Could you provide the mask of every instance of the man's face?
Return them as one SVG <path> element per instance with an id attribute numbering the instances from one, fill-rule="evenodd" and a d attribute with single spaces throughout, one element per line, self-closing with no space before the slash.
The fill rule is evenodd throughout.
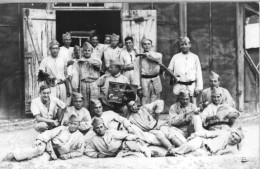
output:
<path id="1" fill-rule="evenodd" d="M 100 103 L 96 104 L 93 108 L 93 111 L 95 115 L 95 116 L 100 117 L 103 113 L 103 108 L 101 104 L 102 103 Z"/>
<path id="2" fill-rule="evenodd" d="M 104 44 L 110 44 L 111 42 L 111 38 L 109 37 L 105 37 L 104 42 Z"/>
<path id="3" fill-rule="evenodd" d="M 191 47 L 191 46 L 190 42 L 186 41 L 182 41 L 181 43 L 180 41 L 180 48 L 183 54 L 184 53 L 185 54 L 189 52 Z"/>
<path id="4" fill-rule="evenodd" d="M 83 49 L 82 53 L 83 51 L 83 57 L 88 58 L 90 58 L 92 53 L 92 49 L 88 49 L 84 48 Z"/>
<path id="5" fill-rule="evenodd" d="M 93 47 L 96 47 L 98 45 L 99 41 L 98 37 L 97 36 L 93 36 L 91 39 L 90 43 L 91 43 Z"/>
<path id="6" fill-rule="evenodd" d="M 40 92 L 40 96 L 43 101 L 48 101 L 49 99 L 50 93 L 50 91 L 51 93 L 50 88 L 46 88 L 48 89 L 45 89 Z"/>
<path id="7" fill-rule="evenodd" d="M 111 47 L 116 48 L 114 47 L 118 46 L 119 42 L 120 41 L 116 39 L 112 39 L 111 42 Z"/>
<path id="8" fill-rule="evenodd" d="M 216 77 L 215 79 L 210 79 L 210 85 L 212 88 L 215 87 L 219 87 L 220 82 L 219 81 Z"/>
<path id="9" fill-rule="evenodd" d="M 189 104 L 190 100 L 189 96 L 183 96 L 179 98 L 179 100 L 181 107 L 185 107 Z"/>
<path id="10" fill-rule="evenodd" d="M 82 98 L 78 98 L 74 100 L 74 107 L 78 110 L 80 110 L 83 106 L 83 102 Z"/>
<path id="11" fill-rule="evenodd" d="M 216 94 L 211 96 L 212 100 L 212 103 L 216 105 L 219 105 L 221 101 L 222 98 L 220 94 Z"/>
<path id="12" fill-rule="evenodd" d="M 150 41 L 148 40 L 147 40 L 143 42 L 142 46 L 145 52 L 149 52 L 151 49 L 152 45 Z"/>
<path id="13" fill-rule="evenodd" d="M 68 125 L 69 127 L 69 131 L 72 133 L 76 131 L 77 131 L 78 128 L 80 123 L 79 121 L 71 120 Z"/>
<path id="14" fill-rule="evenodd" d="M 131 40 L 127 40 L 126 42 L 125 40 L 125 43 L 127 50 L 131 50 L 132 49 L 134 44 L 133 43 Z"/>
<path id="15" fill-rule="evenodd" d="M 105 124 L 101 124 L 94 127 L 94 132 L 99 136 L 104 136 L 106 129 L 104 125 Z"/>
<path id="16" fill-rule="evenodd" d="M 80 57 L 80 47 L 76 47 L 75 49 L 74 47 L 74 55 L 76 59 L 79 59 Z"/>
<path id="17" fill-rule="evenodd" d="M 64 37 L 63 40 L 64 46 L 69 47 L 71 43 L 72 42 L 71 37 Z"/>
<path id="18" fill-rule="evenodd" d="M 238 144 L 241 140 L 240 136 L 236 133 L 234 132 L 232 132 L 229 138 L 228 142 L 230 145 L 234 145 Z"/>
<path id="19" fill-rule="evenodd" d="M 51 56 L 55 58 L 57 57 L 60 49 L 58 45 L 54 45 L 50 47 Z"/>
<path id="20" fill-rule="evenodd" d="M 120 68 L 116 65 L 110 65 L 109 67 L 109 71 L 112 76 L 116 75 L 120 72 Z"/>
<path id="21" fill-rule="evenodd" d="M 140 109 L 136 103 L 135 101 L 130 101 L 127 106 L 128 106 L 128 109 L 133 113 L 138 113 L 139 109 Z"/>

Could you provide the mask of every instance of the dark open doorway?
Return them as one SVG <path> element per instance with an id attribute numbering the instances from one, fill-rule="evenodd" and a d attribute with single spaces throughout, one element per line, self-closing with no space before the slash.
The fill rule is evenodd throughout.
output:
<path id="1" fill-rule="evenodd" d="M 56 11 L 56 32 L 57 40 L 62 43 L 62 39 L 61 37 L 63 33 L 71 31 L 85 31 L 96 30 L 100 37 L 100 42 L 103 43 L 104 35 L 106 34 L 110 34 L 114 33 L 119 34 L 121 33 L 120 18 L 120 11 Z M 72 46 L 77 45 L 79 44 L 78 40 L 73 39 L 72 44 Z"/>

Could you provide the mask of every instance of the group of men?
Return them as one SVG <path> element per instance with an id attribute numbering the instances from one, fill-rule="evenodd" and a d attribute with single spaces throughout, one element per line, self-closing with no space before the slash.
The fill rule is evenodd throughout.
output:
<path id="1" fill-rule="evenodd" d="M 110 36 L 111 40 L 110 45 L 100 44 L 98 35 L 92 35 L 89 42 L 85 42 L 82 47 L 70 47 L 71 41 L 71 34 L 67 33 L 62 35 L 64 46 L 60 47 L 58 42 L 54 39 L 49 46 L 51 56 L 43 59 L 40 65 L 40 74 L 43 76 L 38 98 L 33 99 L 31 105 L 31 111 L 35 118 L 34 128 L 39 134 L 36 140 L 34 147 L 26 149 L 20 149 L 6 155 L 4 161 L 14 160 L 19 161 L 36 157 L 44 160 L 67 159 L 85 155 L 94 158 L 117 157 L 127 157 L 131 156 L 140 157 L 189 155 L 187 154 L 200 155 L 204 154 L 211 155 L 219 155 L 236 152 L 244 136 L 241 128 L 233 128 L 235 121 L 239 114 L 235 107 L 234 101 L 228 91 L 220 86 L 220 77 L 215 72 L 211 72 L 210 78 L 210 87 L 203 90 L 203 84 L 201 66 L 198 56 L 190 52 L 191 44 L 188 37 L 180 38 L 180 46 L 181 52 L 173 56 L 165 75 L 174 76 L 175 82 L 173 89 L 173 99 L 174 103 L 170 108 L 168 117 L 165 119 L 159 118 L 164 109 L 164 101 L 159 99 L 162 88 L 160 77 L 163 54 L 153 51 L 153 43 L 150 39 L 144 38 L 141 43 L 143 50 L 139 52 L 134 45 L 134 39 L 130 37 L 125 37 L 123 49 L 119 47 L 119 35 L 114 34 Z M 131 90 L 123 92 L 122 103 L 110 102 L 108 94 L 109 82 L 114 82 L 137 85 L 137 93 Z M 158 146 L 162 148 L 162 152 L 157 150 Z M 200 100 L 198 104 L 195 100 Z"/>

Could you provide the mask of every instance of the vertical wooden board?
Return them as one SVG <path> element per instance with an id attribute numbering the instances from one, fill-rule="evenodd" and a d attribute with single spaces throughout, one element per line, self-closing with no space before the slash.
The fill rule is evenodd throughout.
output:
<path id="1" fill-rule="evenodd" d="M 23 18 L 24 24 L 23 22 L 24 42 L 24 49 L 25 53 L 32 56 L 24 61 L 25 68 L 25 100 L 26 112 L 29 112 L 28 108 L 32 98 L 38 97 L 39 85 L 37 78 L 39 67 L 39 63 L 43 58 L 48 56 L 48 44 L 56 33 L 55 32 L 55 21 L 56 17 L 54 11 L 46 10 L 32 9 L 23 9 Z M 25 14 L 25 10 L 29 10 L 29 14 L 28 17 Z M 26 21 L 28 19 L 29 29 L 28 29 Z"/>

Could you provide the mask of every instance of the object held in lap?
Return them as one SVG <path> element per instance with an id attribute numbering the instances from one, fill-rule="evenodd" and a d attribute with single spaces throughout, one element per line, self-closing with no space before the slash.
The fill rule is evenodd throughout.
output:
<path id="1" fill-rule="evenodd" d="M 128 94 L 126 93 L 132 93 L 133 91 L 136 95 L 137 91 L 137 87 L 136 85 L 121 83 L 113 82 L 109 82 L 108 94 L 108 98 L 107 98 L 109 103 L 118 104 L 124 104 L 123 99 L 124 101 L 123 97 L 126 97 L 124 96 Z"/>
<path id="2" fill-rule="evenodd" d="M 51 78 L 49 74 L 45 72 L 44 72 L 41 70 L 39 70 L 38 77 L 38 82 L 42 82 L 42 81 L 46 82 L 47 85 L 51 87 L 54 87 L 55 85 L 55 78 Z"/>

